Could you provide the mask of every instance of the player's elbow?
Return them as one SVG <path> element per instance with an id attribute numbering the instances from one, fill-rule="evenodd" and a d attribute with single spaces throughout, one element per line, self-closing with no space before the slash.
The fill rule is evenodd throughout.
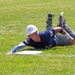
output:
<path id="1" fill-rule="evenodd" d="M 55 34 L 60 33 L 60 32 L 62 28 L 61 27 L 52 28 L 55 30 Z"/>

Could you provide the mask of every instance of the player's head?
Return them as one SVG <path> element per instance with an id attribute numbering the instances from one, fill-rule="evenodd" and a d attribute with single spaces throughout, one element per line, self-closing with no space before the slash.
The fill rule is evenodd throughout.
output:
<path id="1" fill-rule="evenodd" d="M 28 25 L 26 28 L 27 37 L 28 36 L 31 34 L 36 33 L 34 32 L 38 33 L 38 30 L 36 26 L 32 25 Z"/>

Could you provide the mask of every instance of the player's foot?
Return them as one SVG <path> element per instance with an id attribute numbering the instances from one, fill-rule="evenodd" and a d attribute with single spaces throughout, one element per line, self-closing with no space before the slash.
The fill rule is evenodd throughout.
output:
<path id="1" fill-rule="evenodd" d="M 59 17 L 58 21 L 57 26 L 63 27 L 63 25 L 65 22 L 65 20 L 63 14 L 65 13 L 61 12 L 59 16 Z"/>
<path id="2" fill-rule="evenodd" d="M 49 13 L 48 16 L 48 20 L 53 19 L 54 15 L 55 14 Z"/>
<path id="3" fill-rule="evenodd" d="M 48 17 L 46 23 L 47 24 L 46 28 L 51 27 L 52 27 L 52 20 L 54 16 L 54 14 L 50 13 L 49 12 Z"/>

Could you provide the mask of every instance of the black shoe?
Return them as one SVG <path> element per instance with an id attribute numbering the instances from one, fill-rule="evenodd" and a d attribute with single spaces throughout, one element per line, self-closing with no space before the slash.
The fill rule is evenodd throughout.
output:
<path id="1" fill-rule="evenodd" d="M 47 25 L 46 28 L 49 26 L 53 27 L 52 26 L 52 20 L 54 16 L 54 14 L 48 14 L 48 18 L 46 22 Z"/>
<path id="2" fill-rule="evenodd" d="M 65 22 L 65 20 L 63 16 L 63 12 L 61 12 L 59 16 L 59 20 L 57 24 L 57 26 L 63 27 L 63 25 Z"/>
<path id="3" fill-rule="evenodd" d="M 48 16 L 48 20 L 53 19 L 54 15 L 55 14 L 49 13 Z"/>

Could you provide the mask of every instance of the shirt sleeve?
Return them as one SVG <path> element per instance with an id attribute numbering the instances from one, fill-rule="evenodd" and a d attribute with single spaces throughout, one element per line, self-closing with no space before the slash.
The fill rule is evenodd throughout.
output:
<path id="1" fill-rule="evenodd" d="M 33 43 L 32 42 L 30 38 L 28 38 L 22 42 L 28 46 L 29 46 Z"/>

